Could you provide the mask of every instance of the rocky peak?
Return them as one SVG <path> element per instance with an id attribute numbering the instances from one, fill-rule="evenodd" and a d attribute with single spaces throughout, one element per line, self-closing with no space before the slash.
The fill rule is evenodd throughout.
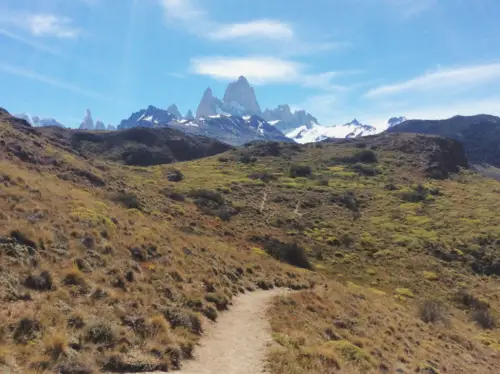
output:
<path id="1" fill-rule="evenodd" d="M 110 124 L 107 125 L 107 130 L 110 131 L 115 131 L 116 129 L 116 127 L 114 125 Z"/>
<path id="2" fill-rule="evenodd" d="M 406 121 L 407 120 L 406 117 L 402 116 L 398 117 L 393 117 L 389 119 L 387 123 L 388 123 L 388 127 L 392 127 L 397 125 L 401 123 Z"/>
<path id="3" fill-rule="evenodd" d="M 205 90 L 199 105 L 196 112 L 196 118 L 211 116 L 212 115 L 216 115 L 222 106 L 221 102 L 218 98 L 214 97 L 210 87 Z"/>
<path id="4" fill-rule="evenodd" d="M 82 122 L 81 123 L 79 128 L 83 130 L 93 130 L 94 128 L 94 123 L 92 118 L 90 109 L 86 109 L 85 115 Z"/>
<path id="5" fill-rule="evenodd" d="M 240 76 L 237 81 L 229 83 L 226 89 L 223 100 L 224 107 L 232 108 L 243 109 L 244 113 L 238 113 L 236 114 L 257 115 L 262 115 L 261 110 L 256 98 L 254 90 L 250 85 L 246 77 Z"/>
<path id="6" fill-rule="evenodd" d="M 263 114 L 263 118 L 268 121 L 275 122 L 275 126 L 283 132 L 286 133 L 290 132 L 302 126 L 305 126 L 310 129 L 313 125 L 318 124 L 318 120 L 313 116 L 309 113 L 304 110 L 297 110 L 292 113 L 292 112 L 288 104 L 282 104 L 273 109 L 266 109 Z"/>
<path id="7" fill-rule="evenodd" d="M 106 130 L 106 126 L 105 125 L 102 121 L 98 120 L 96 120 L 95 125 L 95 130 Z"/>
<path id="8" fill-rule="evenodd" d="M 186 114 L 185 117 L 185 119 L 191 120 L 195 118 L 194 117 L 192 111 L 189 109 Z"/>
<path id="9" fill-rule="evenodd" d="M 176 104 L 171 104 L 167 109 L 167 111 L 174 115 L 176 118 L 181 119 L 182 117 L 181 113 L 180 113 Z"/>

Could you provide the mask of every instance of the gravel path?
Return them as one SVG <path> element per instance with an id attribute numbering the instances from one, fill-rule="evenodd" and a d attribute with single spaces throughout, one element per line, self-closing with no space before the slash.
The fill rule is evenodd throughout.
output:
<path id="1" fill-rule="evenodd" d="M 265 313 L 271 299 L 288 291 L 282 289 L 275 289 L 270 291 L 259 291 L 243 294 L 233 299 L 233 304 L 228 311 L 219 315 L 218 322 L 207 326 L 205 334 L 196 350 L 194 360 L 184 362 L 182 370 L 175 372 L 181 374 L 259 374 L 266 373 L 264 365 L 268 347 L 272 340 L 270 328 Z M 149 373 L 152 374 L 160 374 L 161 372 Z"/>

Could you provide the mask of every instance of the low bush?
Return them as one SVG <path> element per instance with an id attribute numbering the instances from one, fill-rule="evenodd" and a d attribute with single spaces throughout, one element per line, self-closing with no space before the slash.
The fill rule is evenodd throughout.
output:
<path id="1" fill-rule="evenodd" d="M 277 180 L 276 176 L 266 171 L 261 171 L 263 172 L 254 172 L 248 175 L 248 178 L 255 180 L 257 180 L 257 179 L 262 181 L 265 183 L 267 183 L 273 180 Z"/>
<path id="2" fill-rule="evenodd" d="M 368 149 L 364 149 L 360 151 L 359 151 L 354 154 L 354 159 L 360 162 L 367 163 L 376 163 L 378 162 L 378 158 L 376 153 L 372 150 Z"/>
<path id="3" fill-rule="evenodd" d="M 128 209 L 135 209 L 142 210 L 142 205 L 140 201 L 138 200 L 137 196 L 131 193 L 119 193 L 114 196 L 113 196 L 112 200 L 121 204 Z"/>
<path id="4" fill-rule="evenodd" d="M 214 304 L 219 311 L 227 310 L 229 302 L 229 300 L 224 294 L 219 292 L 220 293 L 209 293 L 205 295 L 205 300 Z"/>
<path id="5" fill-rule="evenodd" d="M 437 300 L 425 300 L 420 307 L 420 319 L 426 323 L 431 323 L 444 322 L 445 318 L 444 319 L 443 303 Z"/>
<path id="6" fill-rule="evenodd" d="M 289 174 L 291 178 L 304 177 L 306 177 L 312 174 L 312 170 L 310 166 L 307 165 L 293 164 L 290 167 Z"/>
<path id="7" fill-rule="evenodd" d="M 472 312 L 471 316 L 472 320 L 476 322 L 478 325 L 484 329 L 492 329 L 496 327 L 496 321 L 494 317 L 491 313 L 489 309 L 480 309 Z"/>
<path id="8" fill-rule="evenodd" d="M 54 289 L 52 278 L 49 272 L 44 271 L 39 275 L 29 275 L 24 282 L 25 286 L 31 289 L 39 291 L 46 291 Z"/>

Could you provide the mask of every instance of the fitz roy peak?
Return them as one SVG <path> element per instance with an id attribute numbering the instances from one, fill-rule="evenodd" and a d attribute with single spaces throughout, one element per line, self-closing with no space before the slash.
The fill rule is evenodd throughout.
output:
<path id="1" fill-rule="evenodd" d="M 91 113 L 90 109 L 86 109 L 85 115 L 82 122 L 81 123 L 79 128 L 82 130 L 94 130 L 94 124 Z"/>
<path id="2" fill-rule="evenodd" d="M 231 114 L 238 115 L 254 115 L 261 116 L 262 114 L 254 90 L 250 85 L 246 77 L 240 76 L 237 81 L 229 83 L 226 89 L 223 99 L 223 110 Z"/>

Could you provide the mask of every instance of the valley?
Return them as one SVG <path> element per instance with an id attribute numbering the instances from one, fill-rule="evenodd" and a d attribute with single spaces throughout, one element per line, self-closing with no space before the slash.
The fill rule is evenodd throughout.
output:
<path id="1" fill-rule="evenodd" d="M 471 170 L 461 143 L 430 135 L 391 133 L 352 139 L 337 139 L 303 145 L 286 142 L 256 142 L 237 147 L 170 129 L 141 128 L 105 133 L 52 128 L 35 128 L 3 111 L 0 116 L 1 228 L 0 239 L 1 295 L 0 367 L 15 373 L 40 372 L 76 373 L 172 371 L 191 360 L 207 327 L 231 309 L 231 299 L 258 289 L 290 288 L 298 292 L 273 299 L 268 315 L 274 341 L 263 364 L 270 373 L 411 373 L 498 373 L 500 334 L 498 329 L 500 260 L 498 183 Z M 155 158 L 142 151 L 127 159 L 131 149 L 141 149 L 165 156 Z"/>

